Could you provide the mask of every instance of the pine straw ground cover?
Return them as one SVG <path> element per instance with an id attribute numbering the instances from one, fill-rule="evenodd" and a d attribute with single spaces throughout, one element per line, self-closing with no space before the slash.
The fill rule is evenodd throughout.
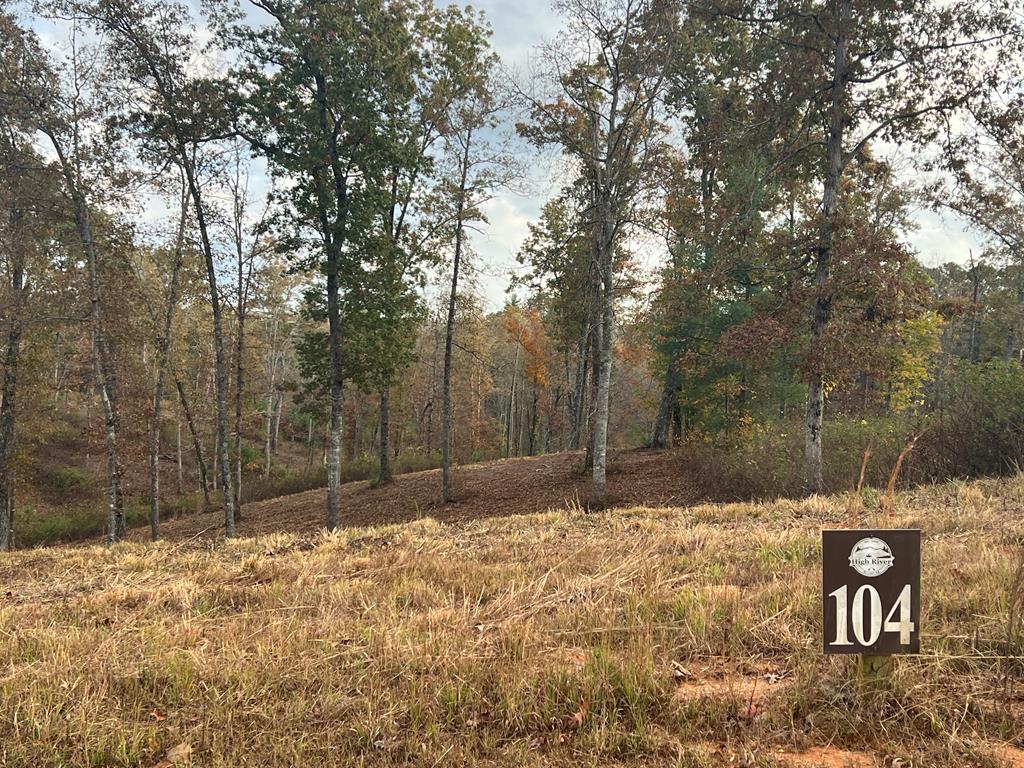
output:
<path id="1" fill-rule="evenodd" d="M 1005 765 L 1023 755 L 1024 722 L 1018 642 L 1007 638 L 1011 597 L 1024 531 L 1024 479 L 930 486 L 899 496 L 889 516 L 844 497 L 668 509 L 632 509 L 593 514 L 572 510 L 443 526 L 431 520 L 309 537 L 279 535 L 231 541 L 32 550 L 0 558 L 0 766 L 534 766 L 545 765 L 702 766 L 870 766 Z M 875 694 L 858 688 L 851 657 L 824 657 L 820 651 L 819 529 L 855 524 L 923 528 L 923 654 L 900 659 L 891 689 Z"/>

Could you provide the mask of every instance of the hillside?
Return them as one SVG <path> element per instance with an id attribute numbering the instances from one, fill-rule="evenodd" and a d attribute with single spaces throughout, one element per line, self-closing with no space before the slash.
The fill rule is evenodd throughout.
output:
<path id="1" fill-rule="evenodd" d="M 1010 597 L 1024 534 L 1024 479 L 924 487 L 898 497 L 891 515 L 859 510 L 848 496 L 768 503 L 629 508 L 589 514 L 575 510 L 441 522 L 432 517 L 380 527 L 351 526 L 334 535 L 314 533 L 299 512 L 317 501 L 312 493 L 252 509 L 247 525 L 268 528 L 275 509 L 295 515 L 277 526 L 301 530 L 230 541 L 187 540 L 21 551 L 0 559 L 0 764 L 7 766 L 521 766 L 979 766 L 1024 765 L 1024 703 L 1018 645 L 1007 644 Z M 877 524 L 923 528 L 923 654 L 900 659 L 892 689 L 877 695 L 857 687 L 852 658 L 823 657 L 820 650 L 819 528 Z"/>
<path id="2" fill-rule="evenodd" d="M 363 480 L 342 484 L 343 525 L 360 526 L 405 522 L 428 517 L 447 522 L 532 513 L 587 504 L 589 477 L 582 471 L 583 453 L 564 453 L 467 465 L 454 470 L 454 500 L 446 506 L 440 502 L 440 470 L 431 470 L 395 476 L 393 484 L 376 489 Z M 611 453 L 609 472 L 613 500 L 618 506 L 678 506 L 700 498 L 682 452 L 655 452 L 636 450 Z M 323 527 L 326 490 L 322 488 L 244 505 L 238 535 L 249 536 L 278 532 L 311 533 Z M 188 513 L 162 524 L 162 535 L 173 540 L 197 535 L 216 536 L 223 524 L 223 512 L 217 510 L 200 513 Z M 148 530 L 136 529 L 131 536 L 139 541 L 148 536 Z"/>

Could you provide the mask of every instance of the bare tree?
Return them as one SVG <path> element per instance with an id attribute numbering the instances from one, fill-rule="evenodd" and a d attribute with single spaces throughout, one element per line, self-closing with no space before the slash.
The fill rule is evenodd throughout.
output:
<path id="1" fill-rule="evenodd" d="M 184 174 L 200 239 L 200 247 L 205 263 L 213 325 L 215 361 L 214 375 L 217 412 L 217 464 L 224 496 L 225 536 L 235 536 L 235 499 L 229 454 L 228 425 L 228 369 L 224 346 L 222 307 L 211 228 L 211 212 L 204 187 L 210 158 L 205 151 L 210 143 L 231 133 L 222 128 L 222 98 L 212 80 L 191 76 L 186 68 L 193 49 L 191 22 L 185 7 L 149 0 L 142 2 L 123 0 L 71 0 L 74 13 L 90 20 L 111 36 L 111 54 L 119 59 L 127 75 L 132 107 L 126 121 L 146 147 L 156 148 L 158 156 L 177 165 Z"/>
<path id="2" fill-rule="evenodd" d="M 118 383 L 113 353 L 106 330 L 103 283 L 100 273 L 101 255 L 93 222 L 94 208 L 101 201 L 90 199 L 89 194 L 99 199 L 112 180 L 103 178 L 105 165 L 112 162 L 110 145 L 104 142 L 99 119 L 105 106 L 103 101 L 110 74 L 103 66 L 100 50 L 83 48 L 78 41 L 77 27 L 73 26 L 70 38 L 69 55 L 62 67 L 55 69 L 38 54 L 40 79 L 21 92 L 35 118 L 37 130 L 50 141 L 64 184 L 64 192 L 70 203 L 76 232 L 87 266 L 88 288 L 92 334 L 93 367 L 104 416 L 107 453 L 107 542 L 121 541 L 125 533 L 123 506 Z"/>

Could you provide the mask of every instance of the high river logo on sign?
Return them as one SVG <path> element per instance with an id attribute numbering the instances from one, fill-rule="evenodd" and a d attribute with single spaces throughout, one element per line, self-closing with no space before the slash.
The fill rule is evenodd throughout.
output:
<path id="1" fill-rule="evenodd" d="M 825 653 L 859 653 L 873 655 L 918 652 L 920 632 L 920 530 L 826 530 L 822 533 L 823 577 L 823 644 Z"/>
<path id="2" fill-rule="evenodd" d="M 859 573 L 865 576 L 873 577 L 882 574 L 892 566 L 894 558 L 888 545 L 881 539 L 874 537 L 868 537 L 857 542 L 851 552 L 849 560 L 850 566 Z"/>

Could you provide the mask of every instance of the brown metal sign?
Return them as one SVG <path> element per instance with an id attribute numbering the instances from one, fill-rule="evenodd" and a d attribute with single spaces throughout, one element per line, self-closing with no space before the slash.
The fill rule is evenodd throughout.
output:
<path id="1" fill-rule="evenodd" d="M 920 652 L 920 530 L 822 530 L 823 580 L 823 641 L 825 654 L 858 653 L 872 655 Z"/>

